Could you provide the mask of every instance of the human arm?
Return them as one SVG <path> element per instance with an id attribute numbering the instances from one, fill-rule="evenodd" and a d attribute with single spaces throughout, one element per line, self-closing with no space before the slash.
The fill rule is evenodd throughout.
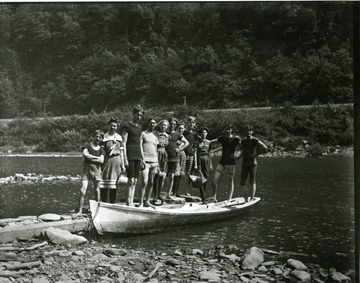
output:
<path id="1" fill-rule="evenodd" d="M 143 165 L 144 166 L 145 166 L 144 155 L 143 144 L 143 140 L 144 138 L 143 131 L 140 136 L 140 147 L 141 157 L 141 161 Z"/>
<path id="2" fill-rule="evenodd" d="M 256 156 L 258 156 L 264 153 L 266 153 L 267 149 L 267 147 L 264 143 L 259 140 L 258 139 L 257 148 L 260 149 L 259 152 L 256 153 Z"/>
<path id="3" fill-rule="evenodd" d="M 126 166 L 128 166 L 127 154 L 126 145 L 128 137 L 128 133 L 125 131 L 122 132 L 123 144 L 123 155 L 124 163 L 122 163 Z"/>
<path id="4" fill-rule="evenodd" d="M 83 151 L 83 156 L 88 160 L 91 162 L 101 164 L 104 162 L 104 155 L 96 156 L 90 154 L 87 148 L 86 147 Z"/>
<path id="5" fill-rule="evenodd" d="M 182 142 L 178 149 L 179 152 L 183 150 L 187 147 L 189 146 L 189 142 L 187 140 L 183 135 L 181 139 Z"/>

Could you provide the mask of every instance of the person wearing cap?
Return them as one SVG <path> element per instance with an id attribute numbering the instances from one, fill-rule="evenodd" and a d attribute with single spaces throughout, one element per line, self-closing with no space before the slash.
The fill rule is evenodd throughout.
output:
<path id="1" fill-rule="evenodd" d="M 228 200 L 231 201 L 234 190 L 235 161 L 235 152 L 240 143 L 240 138 L 233 135 L 233 127 L 231 123 L 225 127 L 225 135 L 221 136 L 216 139 L 209 141 L 212 142 L 219 142 L 222 146 L 222 153 L 220 161 L 215 170 L 214 178 L 212 183 L 213 187 L 213 193 L 212 200 L 217 201 L 217 182 L 221 175 L 226 174 L 230 179 L 230 190 Z"/>
<path id="2" fill-rule="evenodd" d="M 117 181 L 122 171 L 125 171 L 125 166 L 123 152 L 124 154 L 124 148 L 122 136 L 116 133 L 119 125 L 119 120 L 116 116 L 109 119 L 108 124 L 109 130 L 105 133 L 104 138 L 101 144 L 104 149 L 105 153 L 104 163 L 102 170 L 102 181 L 100 184 L 100 194 L 102 202 L 106 202 L 115 203 L 116 198 L 117 186 Z"/>
<path id="3" fill-rule="evenodd" d="M 135 190 L 137 183 L 137 179 L 140 172 L 140 168 L 142 159 L 141 152 L 140 142 L 140 138 L 142 131 L 141 125 L 139 124 L 144 114 L 143 108 L 139 105 L 134 107 L 132 113 L 133 116 L 131 121 L 127 122 L 123 127 L 121 132 L 124 142 L 124 155 L 125 165 L 127 165 L 128 182 L 126 192 L 126 204 L 129 206 L 134 206 L 134 200 Z"/>
<path id="4" fill-rule="evenodd" d="M 242 140 L 240 145 L 241 153 L 238 159 L 242 158 L 242 162 L 241 179 L 240 183 L 241 187 L 241 190 L 244 195 L 245 200 L 247 203 L 249 196 L 251 201 L 254 199 L 256 191 L 256 180 L 257 162 L 256 158 L 261 154 L 265 153 L 267 149 L 267 146 L 257 138 L 253 136 L 254 131 L 251 126 L 245 126 L 245 133 L 246 137 Z M 251 192 L 250 197 L 246 187 L 246 181 L 249 175 L 249 179 L 251 187 Z"/>

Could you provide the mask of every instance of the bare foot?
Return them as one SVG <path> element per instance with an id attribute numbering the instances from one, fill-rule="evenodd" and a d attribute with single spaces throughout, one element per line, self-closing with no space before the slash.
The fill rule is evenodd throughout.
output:
<path id="1" fill-rule="evenodd" d="M 147 201 L 144 203 L 144 207 L 150 207 L 154 208 L 156 206 L 152 205 L 149 201 Z"/>
<path id="2" fill-rule="evenodd" d="M 72 219 L 75 219 L 81 216 L 82 214 L 82 212 L 78 212 L 78 213 L 72 215 Z"/>

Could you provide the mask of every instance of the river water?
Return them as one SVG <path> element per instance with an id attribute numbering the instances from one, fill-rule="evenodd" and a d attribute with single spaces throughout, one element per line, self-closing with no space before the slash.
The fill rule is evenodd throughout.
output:
<path id="1" fill-rule="evenodd" d="M 167 233 L 128 237 L 93 237 L 97 240 L 139 249 L 168 248 L 172 250 L 176 247 L 185 248 L 202 248 L 213 247 L 220 244 L 234 244 L 241 249 L 246 249 L 252 246 L 278 251 L 293 253 L 294 258 L 310 263 L 315 263 L 327 268 L 333 267 L 340 271 L 354 270 L 355 262 L 354 188 L 353 157 L 334 157 L 330 158 L 259 158 L 257 182 L 258 190 L 257 195 L 263 199 L 250 213 L 237 219 Z M 0 218 L 15 217 L 22 215 L 38 215 L 44 213 L 63 213 L 76 207 L 80 182 L 59 181 L 50 183 L 14 184 L 0 185 Z M 75 176 L 81 173 L 82 158 L 74 157 L 51 158 L 47 157 L 0 157 L 0 178 L 18 173 L 32 173 L 48 175 L 68 175 Z M 220 181 L 219 193 L 220 199 L 225 199 L 227 194 L 225 179 Z M 235 177 L 235 196 L 239 196 L 239 177 L 240 167 Z M 93 197 L 92 187 L 87 194 L 87 198 Z M 213 164 L 218 164 L 216 158 Z"/>

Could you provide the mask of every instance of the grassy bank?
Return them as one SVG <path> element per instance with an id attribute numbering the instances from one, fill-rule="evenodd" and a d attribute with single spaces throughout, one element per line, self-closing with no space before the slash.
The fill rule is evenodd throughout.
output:
<path id="1" fill-rule="evenodd" d="M 206 125 L 210 130 L 209 137 L 214 138 L 221 135 L 226 124 L 232 123 L 237 134 L 242 135 L 242 128 L 248 124 L 253 125 L 257 137 L 266 141 L 272 148 L 290 151 L 305 145 L 308 150 L 320 153 L 326 150 L 334 150 L 339 147 L 351 147 L 354 141 L 353 126 L 353 105 L 321 105 L 315 104 L 310 107 L 306 108 L 287 105 L 282 107 L 254 109 L 240 109 L 236 111 L 215 110 L 211 111 L 199 108 L 179 106 L 172 112 L 166 112 L 161 109 L 149 109 L 145 114 L 143 125 L 145 129 L 147 120 L 151 117 L 158 119 L 166 119 L 172 116 L 182 119 L 189 115 L 196 115 L 198 126 Z M 0 125 L 0 152 L 7 153 L 54 152 L 79 152 L 82 144 L 88 140 L 92 132 L 97 129 L 107 130 L 107 121 L 112 116 L 117 116 L 122 123 L 130 119 L 131 115 L 131 109 L 125 108 L 111 113 L 91 113 L 86 116 L 79 116 L 75 115 L 53 118 L 35 119 L 16 119 L 6 124 Z"/>

